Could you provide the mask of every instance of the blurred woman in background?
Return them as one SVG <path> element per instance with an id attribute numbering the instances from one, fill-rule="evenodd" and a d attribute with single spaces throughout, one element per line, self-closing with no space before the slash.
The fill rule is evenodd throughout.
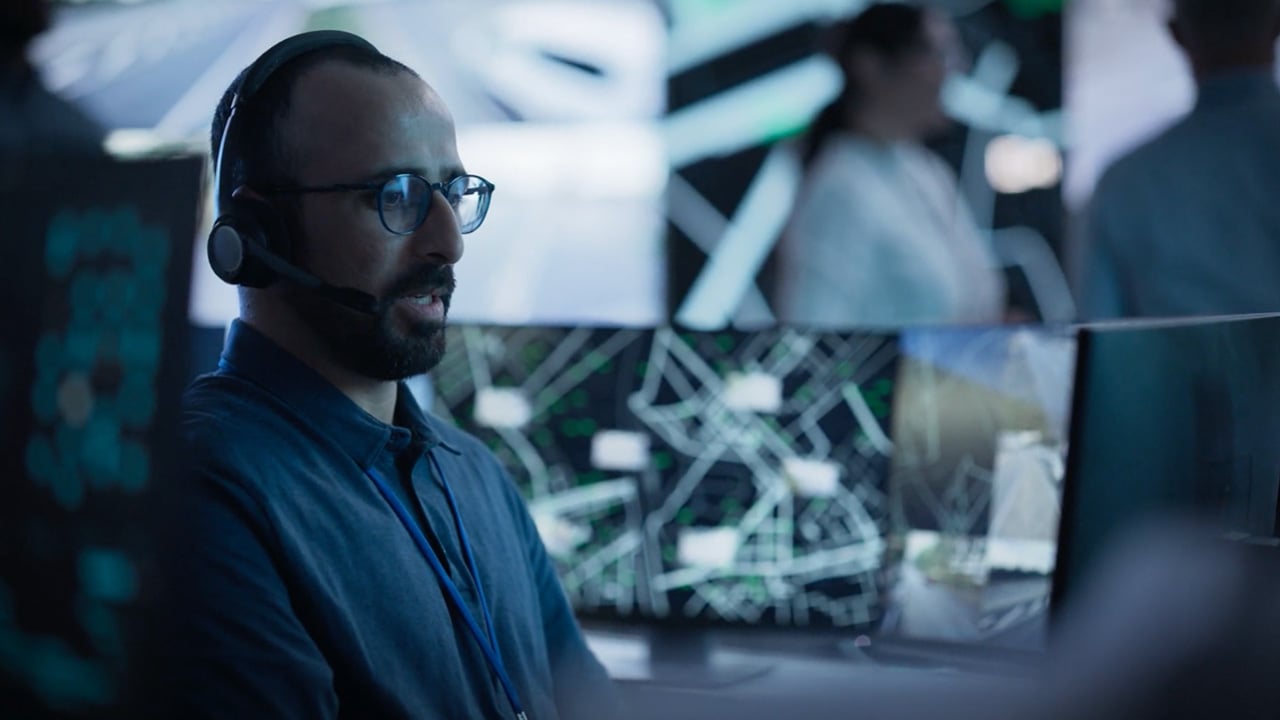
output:
<path id="1" fill-rule="evenodd" d="M 960 50 L 954 28 L 941 12 L 905 4 L 875 3 L 836 29 L 832 53 L 844 75 L 843 91 L 817 118 L 799 148 L 806 175 L 779 246 L 777 310 L 780 321 L 825 328 L 1002 322 L 1005 309 L 1005 283 L 986 237 L 979 231 L 950 167 L 921 143 L 925 138 L 949 126 L 939 99 L 947 71 Z"/>

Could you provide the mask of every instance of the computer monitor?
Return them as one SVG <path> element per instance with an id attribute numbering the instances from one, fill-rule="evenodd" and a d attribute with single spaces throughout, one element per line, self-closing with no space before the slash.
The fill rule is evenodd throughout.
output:
<path id="1" fill-rule="evenodd" d="M 28 160 L 7 158 L 0 176 L 0 217 L 4 217 L 5 260 L 0 270 L 0 422 L 0 568 L 0 706 L 16 716 L 107 717 L 119 715 L 140 677 L 126 672 L 146 635 L 140 633 L 142 608 L 157 595 L 157 547 L 153 514 L 176 474 L 170 454 L 183 375 L 191 242 L 203 169 L 198 158 L 118 164 L 100 159 L 48 157 Z"/>
<path id="2" fill-rule="evenodd" d="M 519 486 L 574 606 L 582 610 L 608 608 L 620 615 L 645 614 L 649 608 L 648 573 L 641 553 L 644 524 L 642 478 L 651 471 L 649 435 L 627 407 L 628 394 L 644 364 L 651 333 L 635 329 L 525 328 L 452 324 L 447 331 L 448 353 L 431 373 L 432 411 L 479 436 L 490 447 Z"/>
<path id="3" fill-rule="evenodd" d="M 32 59 L 49 88 L 80 106 L 109 131 L 108 150 L 130 157 L 179 148 L 192 153 L 209 153 L 209 123 L 216 104 L 237 73 L 277 41 L 304 30 L 329 29 L 353 31 L 420 74 L 444 99 L 456 123 L 459 154 L 469 171 L 484 176 L 497 186 L 486 223 L 467 238 L 466 258 L 457 266 L 458 289 L 450 312 L 456 321 L 522 324 L 585 323 L 649 326 L 664 319 L 664 191 L 667 174 L 662 127 L 666 32 L 661 4 L 655 0 L 561 3 L 496 0 L 385 2 L 140 2 L 102 0 L 90 3 L 60 3 L 52 28 L 33 44 Z M 214 216 L 206 213 L 206 227 L 191 236 L 197 247 L 191 322 L 197 327 L 223 329 L 238 311 L 236 291 L 215 277 L 204 258 L 204 240 Z"/>
<path id="4" fill-rule="evenodd" d="M 672 458 L 670 469 L 658 475 L 657 501 L 646 520 L 656 532 L 663 572 L 653 580 L 666 592 L 657 614 L 674 620 L 713 621 L 771 626 L 865 628 L 879 619 L 881 592 L 878 577 L 886 515 L 887 440 L 897 351 L 894 337 L 864 333 L 819 333 L 787 329 L 748 333 L 656 333 L 645 383 L 632 395 L 631 408 L 658 437 L 659 459 Z"/>
<path id="5" fill-rule="evenodd" d="M 1190 514 L 1218 526 L 1226 534 L 1265 538 L 1275 536 L 1280 465 L 1280 315 L 1263 315 L 1221 318 L 1200 318 L 1158 322 L 1123 322 L 1082 328 L 1062 525 L 1054 587 L 1054 612 L 1069 605 L 1075 587 L 1118 534 L 1147 518 L 1164 513 Z"/>
<path id="6" fill-rule="evenodd" d="M 885 560 L 891 588 L 879 637 L 903 643 L 997 646 L 1033 650 L 1042 646 L 1055 556 L 1076 351 L 1074 332 L 1067 327 L 915 327 L 901 332 L 901 357 L 893 410 L 893 452 L 890 492 L 892 523 Z"/>
<path id="7" fill-rule="evenodd" d="M 587 618 L 636 621 L 658 627 L 790 627 L 868 629 L 880 618 L 882 589 L 879 574 L 888 511 L 886 487 L 897 343 L 894 335 L 777 329 L 753 333 L 601 328 L 454 326 L 449 329 L 449 351 L 432 375 L 436 412 L 478 435 L 494 449 L 521 488 L 577 612 Z"/>

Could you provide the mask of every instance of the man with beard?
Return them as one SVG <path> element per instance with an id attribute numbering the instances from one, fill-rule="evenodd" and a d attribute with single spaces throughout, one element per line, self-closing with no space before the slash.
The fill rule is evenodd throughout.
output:
<path id="1" fill-rule="evenodd" d="M 451 115 L 438 95 L 413 71 L 347 32 L 313 32 L 286 39 L 241 73 L 224 94 L 211 126 L 219 211 L 210 239 L 209 258 L 219 276 L 240 286 L 240 316 L 230 329 L 217 372 L 198 378 L 184 395 L 183 459 L 195 471 L 178 517 L 171 592 L 176 623 L 163 672 L 183 717 L 567 718 L 612 716 L 613 685 L 584 642 L 534 524 L 513 484 L 481 442 L 423 412 L 400 380 L 432 369 L 445 351 L 444 325 L 465 235 L 483 222 L 493 185 L 463 168 Z"/>

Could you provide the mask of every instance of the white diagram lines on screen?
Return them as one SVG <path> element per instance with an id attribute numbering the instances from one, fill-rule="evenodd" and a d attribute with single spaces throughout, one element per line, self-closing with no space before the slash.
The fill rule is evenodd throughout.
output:
<path id="1" fill-rule="evenodd" d="M 562 397 L 589 375 L 593 371 L 625 349 L 638 335 L 638 331 L 618 331 L 589 355 L 571 366 L 567 367 L 539 392 L 533 405 L 533 411 L 536 416 L 546 412 L 554 402 Z M 588 330 L 580 329 L 573 332 L 591 332 Z"/>
<path id="2" fill-rule="evenodd" d="M 554 348 L 538 367 L 531 372 L 522 384 L 522 388 L 529 397 L 540 396 L 549 383 L 562 376 L 565 364 L 574 354 L 590 340 L 593 331 L 587 328 L 574 328 L 567 336 L 556 343 Z"/>
<path id="3" fill-rule="evenodd" d="M 686 326 L 702 329 L 715 329 L 726 325 L 753 283 L 754 277 L 772 249 L 789 216 L 801 177 L 801 171 L 798 160 L 788 146 L 780 145 L 772 149 L 750 184 L 738 209 L 676 314 L 677 321 Z"/>
<path id="4" fill-rule="evenodd" d="M 530 497 L 535 499 L 545 497 L 551 492 L 549 471 L 547 465 L 525 435 L 517 429 L 507 427 L 493 428 L 499 436 L 515 454 L 521 464 L 524 468 L 530 481 Z"/>

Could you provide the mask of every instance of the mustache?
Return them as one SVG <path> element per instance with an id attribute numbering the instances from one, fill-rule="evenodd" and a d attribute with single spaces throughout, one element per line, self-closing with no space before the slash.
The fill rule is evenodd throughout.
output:
<path id="1" fill-rule="evenodd" d="M 457 285 L 452 265 L 424 264 L 411 269 L 392 283 L 380 301 L 380 305 L 387 307 L 403 296 L 438 292 L 441 296 L 441 300 L 447 305 Z"/>

